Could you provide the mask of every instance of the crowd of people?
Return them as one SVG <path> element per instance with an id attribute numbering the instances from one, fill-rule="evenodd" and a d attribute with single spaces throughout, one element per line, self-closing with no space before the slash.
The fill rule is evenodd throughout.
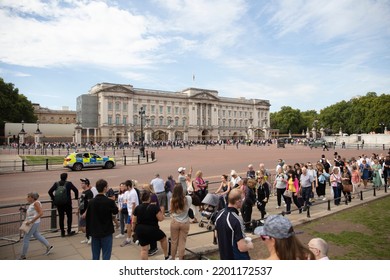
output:
<path id="1" fill-rule="evenodd" d="M 317 200 L 330 200 L 329 190 L 332 194 L 334 204 L 339 205 L 343 197 L 350 202 L 359 195 L 359 191 L 368 187 L 367 182 L 371 181 L 374 188 L 390 187 L 390 155 L 384 156 L 374 154 L 370 157 L 364 155 L 346 160 L 335 151 L 333 160 L 327 159 L 324 154 L 317 162 L 297 163 L 289 164 L 279 159 L 275 168 L 268 169 L 260 162 L 258 170 L 250 163 L 245 176 L 240 177 L 238 172 L 231 170 L 229 174 L 222 174 L 219 186 L 213 191 L 209 191 L 209 182 L 203 178 L 203 173 L 200 169 L 192 176 L 193 168 L 178 167 L 176 181 L 171 174 L 164 181 L 157 172 L 149 184 L 139 184 L 134 180 L 126 180 L 117 187 L 117 195 L 104 179 L 98 180 L 93 187 L 88 177 L 80 179 L 80 192 L 67 178 L 67 173 L 61 173 L 59 181 L 54 183 L 48 192 L 57 208 L 61 233 L 61 237 L 70 236 L 76 234 L 72 229 L 72 197 L 79 200 L 79 231 L 85 234 L 81 243 L 91 244 L 92 259 L 111 259 L 113 238 L 123 239 L 121 247 L 136 244 L 141 246 L 140 258 L 145 260 L 157 253 L 159 241 L 165 259 L 184 259 L 186 242 L 191 223 L 198 223 L 202 218 L 209 196 L 216 197 L 215 214 L 210 218 L 215 226 L 221 259 L 250 259 L 250 251 L 253 247 L 249 234 L 259 234 L 270 254 L 269 259 L 321 259 L 326 258 L 328 247 L 325 241 L 317 238 L 307 245 L 302 245 L 296 237 L 291 224 L 287 217 L 295 211 L 299 214 L 305 211 Z M 37 225 L 33 231 L 26 233 L 21 259 L 26 259 L 29 238 L 33 235 L 47 247 L 47 255 L 53 249 L 46 240 L 40 237 L 38 228 L 40 216 L 38 194 L 29 193 L 28 200 L 31 204 L 32 221 Z M 274 195 L 277 209 L 285 207 L 281 215 L 267 216 L 267 204 Z M 160 229 L 159 223 L 170 216 L 170 230 L 169 235 Z M 260 212 L 260 227 L 252 221 L 252 213 L 255 206 Z M 171 253 L 169 256 L 167 247 L 168 239 L 171 243 Z M 64 193 L 65 199 L 60 200 L 60 193 Z M 114 237 L 115 227 L 120 231 Z M 68 220 L 65 227 L 65 215 Z"/>

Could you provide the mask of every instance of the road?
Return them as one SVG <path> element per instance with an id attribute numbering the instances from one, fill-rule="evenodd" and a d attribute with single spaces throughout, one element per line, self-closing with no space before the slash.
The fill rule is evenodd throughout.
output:
<path id="1" fill-rule="evenodd" d="M 303 146 L 286 145 L 286 148 L 276 148 L 276 145 L 258 147 L 254 146 L 239 146 L 238 150 L 235 146 L 219 146 L 211 147 L 199 146 L 188 149 L 175 148 L 149 149 L 156 152 L 157 162 L 148 164 L 127 166 L 119 165 L 115 168 L 110 170 L 101 169 L 87 170 L 78 172 L 66 170 L 40 171 L 0 175 L 0 188 L 1 192 L 0 201 L 1 205 L 18 202 L 24 202 L 27 192 L 36 191 L 41 195 L 42 200 L 49 198 L 47 192 L 54 182 L 58 180 L 61 172 L 69 172 L 68 180 L 72 181 L 76 187 L 80 186 L 80 178 L 88 178 L 93 185 L 100 178 L 106 179 L 111 187 L 116 188 L 122 182 L 128 179 L 134 179 L 141 183 L 149 183 L 157 172 L 164 179 L 171 174 L 176 180 L 178 174 L 177 170 L 181 165 L 189 170 L 192 165 L 194 177 L 197 170 L 202 170 L 205 181 L 219 181 L 220 175 L 229 174 L 233 168 L 241 175 L 246 174 L 247 167 L 251 162 L 257 170 L 259 163 L 264 163 L 267 169 L 274 172 L 277 163 L 277 159 L 281 158 L 288 164 L 292 165 L 297 162 L 317 162 L 323 153 L 333 163 L 333 155 L 336 150 L 344 158 L 357 157 L 362 154 L 383 153 L 382 150 L 337 149 L 323 152 L 321 148 L 310 148 Z M 211 184 L 210 190 L 216 189 L 219 184 Z"/>

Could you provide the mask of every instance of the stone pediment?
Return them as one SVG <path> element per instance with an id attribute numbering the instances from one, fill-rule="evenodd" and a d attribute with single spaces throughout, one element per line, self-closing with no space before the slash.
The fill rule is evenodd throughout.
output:
<path id="1" fill-rule="evenodd" d="M 125 87 L 120 85 L 116 85 L 116 86 L 109 87 L 103 90 L 106 92 L 110 92 L 127 93 L 133 93 L 133 91 Z"/>
<path id="2" fill-rule="evenodd" d="M 220 99 L 214 95 L 212 95 L 212 94 L 205 91 L 202 92 L 198 93 L 197 93 L 192 96 L 191 95 L 191 99 L 208 100 L 218 101 Z"/>
<path id="3" fill-rule="evenodd" d="M 265 100 L 261 100 L 257 102 L 256 101 L 256 105 L 261 106 L 265 106 L 270 107 L 271 106 L 269 102 L 270 101 Z"/>

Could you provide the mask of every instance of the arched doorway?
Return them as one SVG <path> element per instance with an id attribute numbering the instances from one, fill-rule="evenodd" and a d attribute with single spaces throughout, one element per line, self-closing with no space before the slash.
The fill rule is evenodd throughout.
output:
<path id="1" fill-rule="evenodd" d="M 175 140 L 183 140 L 183 132 L 179 131 L 176 131 L 175 134 Z"/>
<path id="2" fill-rule="evenodd" d="M 161 141 L 167 141 L 168 139 L 168 134 L 166 132 L 159 130 L 152 132 L 152 140 Z"/>
<path id="3" fill-rule="evenodd" d="M 208 130 L 203 130 L 202 133 L 202 140 L 208 140 L 209 136 L 209 134 Z"/>
<path id="4" fill-rule="evenodd" d="M 254 140 L 264 139 L 265 135 L 263 131 L 260 129 L 256 129 L 254 132 Z"/>

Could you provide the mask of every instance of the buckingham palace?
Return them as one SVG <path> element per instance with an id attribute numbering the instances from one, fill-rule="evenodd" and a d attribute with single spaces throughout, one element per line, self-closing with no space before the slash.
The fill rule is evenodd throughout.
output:
<path id="1" fill-rule="evenodd" d="M 131 85 L 100 83 L 93 86 L 88 93 L 78 97 L 76 110 L 77 114 L 78 142 L 103 141 L 131 142 L 140 141 L 143 133 L 145 142 L 182 140 L 186 141 L 240 139 L 250 139 L 254 140 L 268 138 L 270 129 L 270 101 L 260 99 L 232 98 L 219 96 L 218 91 L 214 90 L 195 88 L 188 88 L 178 92 L 136 88 Z"/>

